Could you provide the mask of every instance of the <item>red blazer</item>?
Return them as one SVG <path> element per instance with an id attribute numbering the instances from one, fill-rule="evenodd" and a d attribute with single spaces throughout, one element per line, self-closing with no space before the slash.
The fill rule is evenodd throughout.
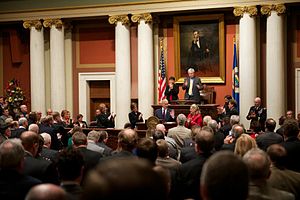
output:
<path id="1" fill-rule="evenodd" d="M 202 121 L 202 115 L 200 114 L 193 115 L 189 114 L 187 118 L 188 120 L 189 118 L 190 122 L 189 124 L 187 121 L 185 126 L 188 128 L 190 128 L 195 125 L 198 125 L 202 127 L 203 126 Z"/>

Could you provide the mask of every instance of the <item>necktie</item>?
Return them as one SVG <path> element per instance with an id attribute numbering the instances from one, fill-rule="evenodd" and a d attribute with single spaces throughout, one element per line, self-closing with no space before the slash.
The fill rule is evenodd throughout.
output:
<path id="1" fill-rule="evenodd" d="M 192 89 L 193 87 L 193 79 L 190 79 L 190 83 L 188 93 L 190 96 L 193 95 Z"/>
<path id="2" fill-rule="evenodd" d="M 170 97 L 170 101 L 174 100 L 173 99 L 171 94 Z"/>
<path id="3" fill-rule="evenodd" d="M 165 118 L 165 109 L 162 109 L 162 117 L 164 121 Z"/>

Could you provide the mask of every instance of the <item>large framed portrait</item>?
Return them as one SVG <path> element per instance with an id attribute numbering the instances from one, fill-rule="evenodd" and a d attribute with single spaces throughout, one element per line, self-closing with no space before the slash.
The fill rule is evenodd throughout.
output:
<path id="1" fill-rule="evenodd" d="M 225 52 L 224 36 L 224 14 L 213 14 L 211 15 L 183 16 L 178 16 L 174 17 L 173 22 L 175 45 L 175 65 L 177 81 L 179 83 L 183 83 L 184 77 L 187 77 L 187 69 L 194 68 L 197 76 L 201 78 L 202 83 L 225 83 Z"/>

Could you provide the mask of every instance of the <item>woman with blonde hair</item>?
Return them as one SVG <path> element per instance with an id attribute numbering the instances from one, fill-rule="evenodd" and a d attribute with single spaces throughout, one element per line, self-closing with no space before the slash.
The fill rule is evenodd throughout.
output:
<path id="1" fill-rule="evenodd" d="M 246 134 L 242 134 L 237 140 L 235 146 L 235 148 L 234 153 L 239 156 L 243 157 L 246 153 L 246 152 L 250 150 L 250 149 L 257 148 L 257 145 L 255 139 L 253 139 L 250 135 Z"/>
<path id="2" fill-rule="evenodd" d="M 195 104 L 192 104 L 190 107 L 190 113 L 187 118 L 187 120 L 185 126 L 188 128 L 190 128 L 194 126 L 195 125 L 201 126 L 202 128 L 202 115 L 201 115 L 199 107 Z"/>

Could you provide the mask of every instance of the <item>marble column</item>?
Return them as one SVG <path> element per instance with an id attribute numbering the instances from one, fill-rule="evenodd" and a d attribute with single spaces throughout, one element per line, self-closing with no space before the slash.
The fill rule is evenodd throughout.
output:
<path id="1" fill-rule="evenodd" d="M 246 119 L 249 109 L 253 104 L 255 97 L 258 95 L 257 92 L 258 85 L 257 84 L 258 80 L 257 75 L 257 45 L 256 38 L 256 21 L 255 17 L 257 14 L 257 9 L 254 5 L 249 7 L 238 7 L 234 9 L 234 15 L 240 17 L 239 28 L 239 60 L 240 96 L 240 122 L 245 125 L 245 129 L 249 127 L 249 123 Z"/>
<path id="2" fill-rule="evenodd" d="M 148 119 L 149 117 L 153 115 L 153 109 L 151 106 L 154 102 L 154 87 L 153 64 L 153 43 L 152 22 L 152 18 L 151 14 L 148 13 L 144 14 L 140 14 L 132 15 L 131 20 L 134 22 L 138 22 L 138 95 L 139 111 L 143 113 L 144 119 Z"/>
<path id="3" fill-rule="evenodd" d="M 263 15 L 267 15 L 267 24 L 266 47 L 266 77 L 267 109 L 267 114 L 268 118 L 272 118 L 276 120 L 281 116 L 285 114 L 286 106 L 286 94 L 285 87 L 286 89 L 285 78 L 285 64 L 286 46 L 285 31 L 286 33 L 284 22 L 285 22 L 285 18 L 284 14 L 286 9 L 282 3 L 278 5 L 263 5 L 261 8 L 261 12 Z"/>
<path id="4" fill-rule="evenodd" d="M 109 24 L 115 24 L 115 58 L 116 66 L 115 64 L 116 80 L 116 108 L 115 113 L 116 111 L 116 115 L 115 128 L 123 128 L 125 123 L 129 121 L 128 116 L 129 111 L 130 113 L 131 95 L 131 62 L 130 51 L 131 53 L 130 46 L 130 34 L 129 19 L 127 15 L 122 15 L 118 16 L 109 16 Z"/>
<path id="5" fill-rule="evenodd" d="M 51 88 L 51 106 L 52 110 L 60 112 L 62 110 L 66 108 L 66 93 L 65 66 L 64 43 L 64 27 L 61 19 L 45 19 L 43 25 L 50 28 L 50 54 Z M 73 97 L 68 97 L 71 98 Z"/>
<path id="6" fill-rule="evenodd" d="M 46 110 L 45 90 L 45 75 L 44 52 L 44 33 L 42 24 L 40 20 L 30 20 L 28 21 L 24 21 L 23 26 L 25 29 L 30 28 L 30 77 L 31 99 L 31 111 L 41 111 L 44 115 Z"/>

